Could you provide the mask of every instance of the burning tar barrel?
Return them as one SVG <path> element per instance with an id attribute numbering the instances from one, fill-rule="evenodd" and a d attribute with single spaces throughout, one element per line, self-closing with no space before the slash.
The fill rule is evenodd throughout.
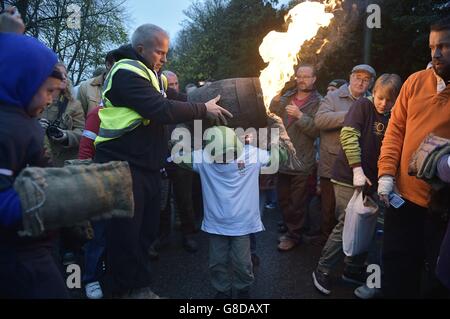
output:
<path id="1" fill-rule="evenodd" d="M 258 78 L 234 78 L 230 79 L 226 79 L 210 83 L 200 88 L 194 90 L 188 94 L 188 102 L 204 103 L 214 98 L 220 94 L 222 99 L 217 103 L 233 114 L 233 118 L 229 119 L 227 126 L 234 128 L 241 127 L 245 129 L 252 127 L 255 128 L 267 127 L 267 115 L 263 100 L 263 95 L 261 89 L 260 83 Z M 204 122 L 204 128 L 211 126 Z"/>

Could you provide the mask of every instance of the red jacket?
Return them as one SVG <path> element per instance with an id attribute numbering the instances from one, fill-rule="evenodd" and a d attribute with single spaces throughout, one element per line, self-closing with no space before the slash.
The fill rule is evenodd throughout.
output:
<path id="1" fill-rule="evenodd" d="M 95 149 L 94 142 L 97 135 L 99 131 L 100 123 L 100 119 L 98 114 L 101 107 L 99 106 L 90 111 L 86 117 L 85 128 L 82 135 L 79 146 L 79 150 L 78 159 L 93 159 L 95 154 Z"/>

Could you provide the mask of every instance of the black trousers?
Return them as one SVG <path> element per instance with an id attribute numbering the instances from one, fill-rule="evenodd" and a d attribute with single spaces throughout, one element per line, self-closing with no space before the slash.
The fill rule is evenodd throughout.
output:
<path id="1" fill-rule="evenodd" d="M 390 207 L 385 213 L 383 251 L 382 258 L 384 274 L 382 281 L 382 289 L 386 298 L 433 298 L 446 297 L 447 293 L 445 289 L 436 278 L 435 269 L 440 247 L 446 228 L 446 223 L 440 218 L 430 215 L 427 209 L 408 201 L 398 209 Z"/>
<path id="2" fill-rule="evenodd" d="M 28 251 L 19 252 L 12 249 L 7 251 L 0 249 L 0 299 L 8 298 L 17 299 L 42 299 L 69 298 L 69 294 L 63 277 L 51 253 L 51 249 L 43 248 L 33 248 Z"/>
<path id="3" fill-rule="evenodd" d="M 159 228 L 160 206 L 160 187 L 161 179 L 159 171 L 144 171 L 132 167 L 131 171 L 133 182 L 133 193 L 135 208 L 133 218 L 114 218 L 109 221 L 106 233 L 106 244 L 107 270 L 105 278 L 106 287 L 109 292 L 115 294 L 119 294 L 135 288 L 140 288 L 149 286 L 151 277 L 151 273 L 149 265 L 149 260 L 147 256 L 147 251 L 150 246 L 157 237 Z"/>

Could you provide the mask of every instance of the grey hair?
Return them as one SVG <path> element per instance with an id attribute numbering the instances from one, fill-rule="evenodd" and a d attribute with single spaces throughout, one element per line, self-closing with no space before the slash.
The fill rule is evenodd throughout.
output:
<path id="1" fill-rule="evenodd" d="M 151 46 L 154 44 L 155 39 L 158 34 L 162 34 L 166 37 L 169 38 L 169 36 L 167 32 L 161 28 L 155 25 L 151 24 L 143 24 L 136 29 L 132 35 L 131 39 L 132 47 L 136 50 L 138 45 Z"/>
<path id="2" fill-rule="evenodd" d="M 161 73 L 163 74 L 167 77 L 168 76 L 173 76 L 177 77 L 177 75 L 173 72 L 169 70 L 165 70 Z"/>

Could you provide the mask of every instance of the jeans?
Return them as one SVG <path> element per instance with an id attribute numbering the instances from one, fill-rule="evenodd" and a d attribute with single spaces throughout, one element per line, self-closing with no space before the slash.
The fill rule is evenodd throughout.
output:
<path id="1" fill-rule="evenodd" d="M 83 283 L 89 283 L 94 282 L 99 280 L 103 272 L 102 262 L 106 244 L 105 233 L 106 226 L 107 220 L 100 220 L 102 221 L 91 222 L 94 232 L 94 238 L 86 243 L 85 248 L 85 266 L 83 276 Z"/>

